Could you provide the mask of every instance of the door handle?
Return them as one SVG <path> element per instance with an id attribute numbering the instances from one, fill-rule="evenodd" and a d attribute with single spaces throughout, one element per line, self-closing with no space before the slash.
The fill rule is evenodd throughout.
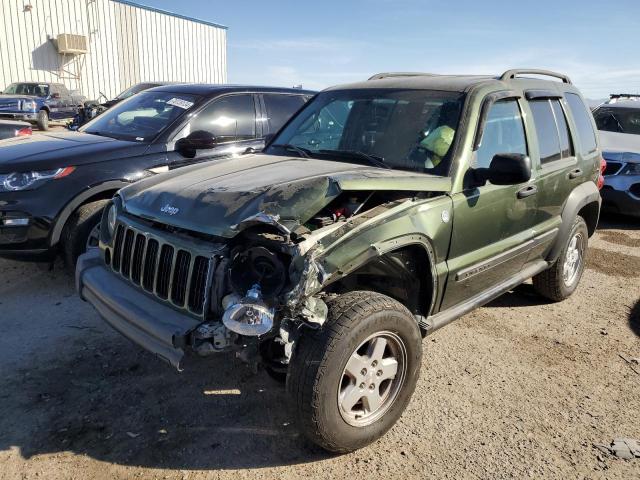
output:
<path id="1" fill-rule="evenodd" d="M 534 195 L 538 192 L 538 190 L 537 186 L 533 185 L 528 185 L 517 192 L 517 199 L 521 199 Z"/>
<path id="2" fill-rule="evenodd" d="M 582 176 L 583 173 L 581 169 L 579 168 L 577 168 L 569 173 L 568 176 L 569 179 L 575 179 L 581 176 Z"/>

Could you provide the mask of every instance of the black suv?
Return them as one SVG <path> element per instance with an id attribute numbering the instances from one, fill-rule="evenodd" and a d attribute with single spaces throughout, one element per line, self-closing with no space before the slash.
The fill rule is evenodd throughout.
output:
<path id="1" fill-rule="evenodd" d="M 118 189 L 142 178 L 197 162 L 263 149 L 265 136 L 278 130 L 314 93 L 297 89 L 193 84 L 164 86 L 144 91 L 122 102 L 75 132 L 51 133 L 5 141 L 0 149 L 0 256 L 19 258 L 49 258 L 62 247 L 68 265 L 73 267 L 78 256 L 89 247 L 98 245 L 99 223 L 103 207 Z"/>

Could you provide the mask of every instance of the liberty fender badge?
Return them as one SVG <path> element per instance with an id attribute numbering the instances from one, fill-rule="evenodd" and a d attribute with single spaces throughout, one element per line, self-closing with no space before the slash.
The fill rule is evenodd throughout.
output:
<path id="1" fill-rule="evenodd" d="M 168 204 L 166 205 L 160 209 L 160 211 L 169 215 L 173 215 L 177 214 L 180 210 L 179 208 L 171 206 L 172 205 Z"/>
<path id="2" fill-rule="evenodd" d="M 448 223 L 450 220 L 450 212 L 447 210 L 443 210 L 441 214 L 441 218 L 443 222 L 444 223 Z"/>

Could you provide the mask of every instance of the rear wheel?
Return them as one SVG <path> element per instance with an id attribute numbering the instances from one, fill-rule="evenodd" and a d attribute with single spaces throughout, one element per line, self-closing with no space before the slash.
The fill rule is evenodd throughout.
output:
<path id="1" fill-rule="evenodd" d="M 99 244 L 100 223 L 102 216 L 102 212 L 109 200 L 99 200 L 81 206 L 70 218 L 65 228 L 65 235 L 63 247 L 64 251 L 65 262 L 68 268 L 74 269 L 79 256 L 92 248 L 97 248 Z"/>
<path id="2" fill-rule="evenodd" d="M 37 125 L 39 130 L 44 131 L 48 130 L 49 128 L 49 116 L 47 111 L 45 110 L 40 110 L 37 115 Z"/>
<path id="3" fill-rule="evenodd" d="M 298 423 L 307 438 L 327 450 L 340 453 L 352 451 L 374 442 L 390 429 L 402 414 L 411 399 L 419 375 L 422 351 L 420 330 L 415 319 L 402 304 L 382 294 L 361 291 L 347 293 L 330 302 L 328 319 L 321 330 L 303 332 L 291 362 L 287 378 L 287 387 L 295 403 Z"/>
<path id="4" fill-rule="evenodd" d="M 557 261 L 548 269 L 533 277 L 533 285 L 537 292 L 550 300 L 559 301 L 566 299 L 575 291 L 579 283 L 585 267 L 585 257 L 588 241 L 588 229 L 583 217 L 577 216 L 575 220 L 565 245 Z"/>

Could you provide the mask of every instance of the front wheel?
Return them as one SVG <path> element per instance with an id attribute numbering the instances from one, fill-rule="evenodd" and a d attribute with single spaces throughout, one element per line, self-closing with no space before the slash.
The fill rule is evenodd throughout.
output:
<path id="1" fill-rule="evenodd" d="M 297 421 L 306 437 L 326 450 L 338 453 L 346 453 L 363 447 L 377 440 L 393 426 L 408 405 L 419 377 L 422 353 L 420 328 L 412 314 L 400 303 L 384 295 L 373 292 L 359 291 L 344 294 L 329 302 L 329 315 L 322 329 L 302 333 L 287 376 L 287 388 L 295 403 Z"/>
<path id="2" fill-rule="evenodd" d="M 37 125 L 39 130 L 44 131 L 48 130 L 49 128 L 49 116 L 47 111 L 45 110 L 40 110 L 37 115 L 37 121 L 36 119 Z"/>
<path id="3" fill-rule="evenodd" d="M 103 210 L 109 200 L 99 200 L 81 206 L 70 218 L 65 228 L 65 234 L 63 246 L 66 266 L 71 270 L 74 270 L 78 257 L 90 249 L 99 247 L 99 230 Z"/>
<path id="4" fill-rule="evenodd" d="M 588 231 L 586 223 L 582 217 L 577 216 L 571 229 L 570 233 L 558 259 L 550 268 L 533 277 L 533 285 L 538 293 L 547 298 L 554 301 L 561 301 L 569 297 L 576 289 L 583 274 L 588 241 Z"/>

